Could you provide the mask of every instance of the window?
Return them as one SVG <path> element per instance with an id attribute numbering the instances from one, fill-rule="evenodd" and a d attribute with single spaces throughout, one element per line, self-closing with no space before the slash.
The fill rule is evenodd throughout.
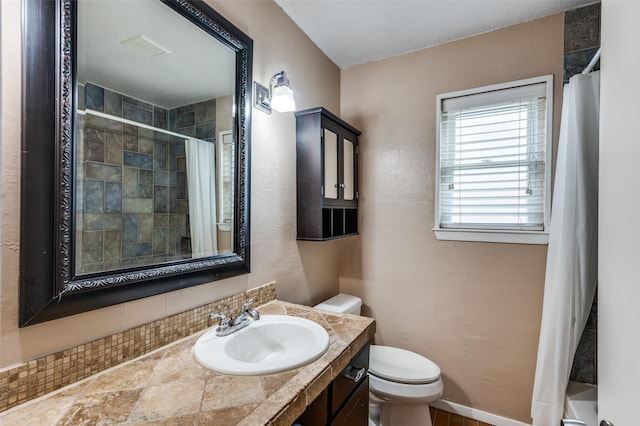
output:
<path id="1" fill-rule="evenodd" d="M 548 242 L 548 226 L 550 211 L 551 131 L 553 75 L 446 94 L 437 96 L 437 157 L 435 234 L 438 239 L 452 240 L 544 244 Z"/>
<path id="2" fill-rule="evenodd" d="M 233 215 L 233 183 L 235 175 L 234 165 L 235 149 L 233 134 L 231 130 L 219 131 L 219 136 L 216 142 L 217 150 L 218 162 L 217 166 L 218 170 L 218 219 L 217 217 L 219 230 L 231 231 Z"/>

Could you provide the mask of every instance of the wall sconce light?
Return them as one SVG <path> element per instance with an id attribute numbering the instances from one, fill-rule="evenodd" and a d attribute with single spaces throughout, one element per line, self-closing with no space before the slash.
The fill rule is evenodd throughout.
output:
<path id="1" fill-rule="evenodd" d="M 272 76 L 268 89 L 255 81 L 255 104 L 257 108 L 269 114 L 271 113 L 271 109 L 281 112 L 289 112 L 295 110 L 294 93 L 290 85 L 290 81 L 284 70 Z"/>

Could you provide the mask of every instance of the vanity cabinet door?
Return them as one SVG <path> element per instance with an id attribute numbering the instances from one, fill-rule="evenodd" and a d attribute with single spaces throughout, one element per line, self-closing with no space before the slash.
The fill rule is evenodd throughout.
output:
<path id="1" fill-rule="evenodd" d="M 367 426 L 368 422 L 369 394 L 369 380 L 368 373 L 369 363 L 370 345 L 368 342 L 351 360 L 339 376 L 335 378 L 307 408 L 303 414 L 295 420 L 292 426 Z"/>
<path id="2" fill-rule="evenodd" d="M 331 385 L 330 402 L 331 426 L 365 426 L 368 424 L 369 392 L 369 379 L 368 375 L 370 351 L 370 345 L 368 344 L 361 349 L 357 355 L 352 358 L 347 366 L 343 370 L 339 376 L 334 379 Z"/>
<path id="3" fill-rule="evenodd" d="M 326 388 L 306 409 L 304 413 L 294 422 L 292 426 L 326 426 L 328 421 L 328 398 L 329 388 Z"/>
<path id="4" fill-rule="evenodd" d="M 358 137 L 361 132 L 323 108 L 315 109 L 296 112 L 297 192 L 297 235 L 299 240 L 314 240 L 319 241 L 358 234 L 358 166 Z"/>
<path id="5" fill-rule="evenodd" d="M 359 386 L 368 388 L 368 374 L 370 351 L 370 345 L 366 344 L 351 360 L 338 377 L 335 378 L 332 385 L 331 400 L 332 411 L 331 415 L 335 417 L 338 411 Z"/>
<path id="6" fill-rule="evenodd" d="M 369 385 L 368 387 L 369 378 L 367 376 L 361 384 L 356 392 L 349 398 L 344 406 L 330 424 L 332 426 L 367 426 L 368 422 Z"/>

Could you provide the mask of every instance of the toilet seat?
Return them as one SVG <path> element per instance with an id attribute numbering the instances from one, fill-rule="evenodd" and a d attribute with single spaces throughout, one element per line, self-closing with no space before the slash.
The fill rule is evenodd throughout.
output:
<path id="1" fill-rule="evenodd" d="M 443 384 L 441 379 L 431 383 L 425 384 L 406 384 L 393 382 L 370 375 L 369 378 L 369 384 L 370 396 L 372 400 L 396 404 L 428 404 L 436 400 L 442 396 L 443 390 Z"/>
<path id="2" fill-rule="evenodd" d="M 428 384 L 436 382 L 440 379 L 441 372 L 439 367 L 430 360 L 420 355 L 410 351 L 398 348 L 378 345 L 371 345 L 370 350 L 370 364 L 369 371 L 370 375 L 392 382 L 400 384 L 415 385 L 419 385 Z"/>

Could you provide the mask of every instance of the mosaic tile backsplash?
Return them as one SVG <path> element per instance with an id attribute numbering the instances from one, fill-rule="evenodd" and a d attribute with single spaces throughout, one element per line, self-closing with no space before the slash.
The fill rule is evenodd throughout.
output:
<path id="1" fill-rule="evenodd" d="M 238 312 L 244 302 L 251 297 L 254 301 L 254 305 L 258 306 L 276 299 L 276 287 L 274 282 L 174 315 L 109 336 L 104 337 L 72 348 L 23 363 L 0 371 L 0 412 L 36 398 L 110 368 L 148 353 L 170 343 L 205 329 L 213 325 L 208 315 L 214 312 L 224 312 L 228 315 L 231 310 Z"/>

